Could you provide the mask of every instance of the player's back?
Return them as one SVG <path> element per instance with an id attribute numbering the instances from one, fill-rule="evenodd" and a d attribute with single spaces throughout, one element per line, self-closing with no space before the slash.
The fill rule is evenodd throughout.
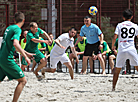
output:
<path id="1" fill-rule="evenodd" d="M 134 49 L 134 38 L 137 34 L 138 36 L 138 26 L 130 21 L 125 21 L 123 22 L 118 24 L 116 29 L 115 34 L 118 34 L 118 50 L 124 51 L 127 50 L 125 51 L 129 50 Z"/>
<path id="2" fill-rule="evenodd" d="M 19 40 L 20 36 L 19 36 L 21 33 L 21 29 L 16 25 L 9 25 L 11 26 L 7 27 L 5 31 L 3 36 L 2 43 L 0 50 L 0 58 L 8 58 L 6 57 L 11 58 L 13 58 L 14 53 L 15 49 L 15 47 L 13 45 L 13 40 L 15 39 Z"/>

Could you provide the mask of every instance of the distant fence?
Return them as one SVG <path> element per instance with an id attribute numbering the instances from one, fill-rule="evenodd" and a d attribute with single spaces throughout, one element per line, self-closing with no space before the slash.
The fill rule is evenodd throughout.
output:
<path id="1" fill-rule="evenodd" d="M 9 25 L 14 23 L 13 16 L 14 18 L 14 13 L 17 11 L 21 11 L 25 14 L 26 18 L 24 26 L 21 28 L 24 30 L 29 30 L 29 26 L 28 26 L 30 22 L 34 21 L 38 23 L 39 27 L 47 31 L 47 32 L 51 32 L 53 33 L 55 38 L 59 36 L 60 34 L 64 32 L 68 32 L 68 29 L 73 26 L 80 30 L 80 29 L 83 24 L 83 20 L 84 16 L 89 15 L 88 12 L 88 8 L 93 5 L 97 7 L 98 11 L 97 16 L 92 16 L 92 22 L 96 23 L 101 29 L 103 33 L 105 36 L 105 40 L 109 43 L 111 43 L 111 39 L 114 33 L 115 25 L 116 27 L 117 23 L 122 21 L 122 13 L 125 9 L 129 8 L 134 12 L 134 16 L 133 21 L 138 24 L 138 8 L 136 5 L 138 4 L 138 0 L 1 0 L 0 3 L 0 15 L 1 19 L 0 20 L 0 24 L 7 25 L 3 27 L 5 27 Z M 0 36 L 3 36 L 2 29 L 4 29 L 0 27 Z"/>

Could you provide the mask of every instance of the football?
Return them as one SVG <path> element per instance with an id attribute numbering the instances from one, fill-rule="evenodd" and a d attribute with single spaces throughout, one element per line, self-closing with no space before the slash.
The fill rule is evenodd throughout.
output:
<path id="1" fill-rule="evenodd" d="M 96 15 L 98 11 L 98 10 L 95 6 L 91 6 L 88 11 L 89 11 L 89 14 L 92 15 Z"/>

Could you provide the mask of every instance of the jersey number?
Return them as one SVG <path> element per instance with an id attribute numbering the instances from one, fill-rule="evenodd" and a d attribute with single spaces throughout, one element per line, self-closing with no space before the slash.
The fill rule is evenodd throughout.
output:
<path id="1" fill-rule="evenodd" d="M 121 37 L 123 38 L 127 38 L 127 35 L 129 38 L 133 38 L 133 37 L 135 33 L 135 28 L 131 28 L 129 29 L 125 27 L 124 26 L 121 30 L 122 34 L 121 32 Z M 129 32 L 130 35 L 128 36 L 128 30 Z"/>

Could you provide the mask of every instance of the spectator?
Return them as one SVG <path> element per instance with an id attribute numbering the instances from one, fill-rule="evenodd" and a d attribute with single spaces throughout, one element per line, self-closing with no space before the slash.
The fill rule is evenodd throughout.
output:
<path id="1" fill-rule="evenodd" d="M 54 38 L 53 34 L 51 33 L 49 33 L 49 37 L 51 38 L 52 42 L 50 45 L 46 44 L 46 58 L 50 57 L 50 53 L 53 48 L 55 44 L 55 42 L 53 38 Z M 48 58 L 48 60 L 49 60 L 49 59 Z"/>
<path id="2" fill-rule="evenodd" d="M 26 29 L 23 33 L 23 37 L 25 38 L 21 39 L 21 48 L 24 49 L 26 45 L 26 38 L 28 31 Z M 27 66 L 27 71 L 29 71 L 29 66 Z M 21 57 L 21 62 L 22 60 L 22 55 Z"/>
<path id="3" fill-rule="evenodd" d="M 28 31 L 24 31 L 23 33 L 23 37 L 25 38 L 21 39 L 21 45 L 22 49 L 24 49 L 26 45 L 26 38 Z"/>
<path id="4" fill-rule="evenodd" d="M 82 37 L 81 41 L 75 46 L 76 52 L 78 56 L 79 54 L 79 59 L 82 59 L 83 57 L 84 52 L 86 44 L 87 44 L 87 40 L 86 37 Z M 75 56 L 72 52 L 69 56 L 69 58 L 73 67 L 74 70 L 74 60 Z M 77 39 L 74 41 L 77 41 L 78 37 Z"/>
<path id="5" fill-rule="evenodd" d="M 109 57 L 109 62 L 111 69 L 111 74 L 113 74 L 114 64 L 114 59 L 116 59 L 117 52 L 118 44 L 118 38 L 117 38 L 114 46 L 116 47 L 114 51 L 110 51 L 108 55 Z"/>
<path id="6" fill-rule="evenodd" d="M 103 48 L 101 50 L 102 56 L 104 60 L 105 64 L 105 68 L 106 66 L 106 60 L 109 52 L 111 51 L 106 41 L 102 40 L 104 41 L 102 42 Z"/>

